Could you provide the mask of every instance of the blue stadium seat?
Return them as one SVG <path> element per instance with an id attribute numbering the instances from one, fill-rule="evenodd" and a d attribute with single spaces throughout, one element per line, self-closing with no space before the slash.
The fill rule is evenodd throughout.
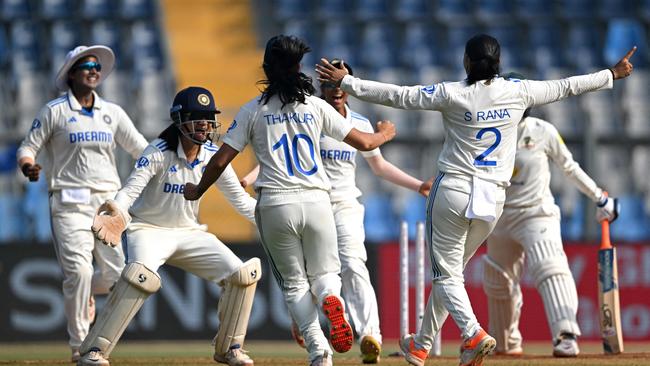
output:
<path id="1" fill-rule="evenodd" d="M 0 226 L 0 242 L 14 241 L 21 239 L 21 236 L 25 231 L 22 224 L 21 205 L 20 198 L 12 194 L 4 193 L 0 193 L 0 222 L 3 222 Z"/>
<path id="2" fill-rule="evenodd" d="M 409 238 L 414 239 L 416 234 L 416 223 L 419 221 L 425 222 L 426 218 L 426 198 L 417 193 L 414 192 L 409 195 L 405 205 L 404 210 L 401 215 L 401 219 L 407 221 L 409 228 Z"/>
<path id="3" fill-rule="evenodd" d="M 155 5 L 153 0 L 121 0 L 120 3 L 119 14 L 122 19 L 133 21 L 131 20 L 146 19 L 144 18 L 152 19 L 155 14 Z"/>
<path id="4" fill-rule="evenodd" d="M 47 184 L 45 179 L 39 179 L 39 181 L 30 183 L 25 185 L 25 192 L 22 201 L 22 210 L 25 216 L 24 218 L 27 223 L 29 223 L 27 232 L 29 236 L 24 239 L 34 239 L 40 243 L 50 242 L 52 238 L 51 231 L 51 226 L 49 204 L 48 189 Z"/>
<path id="5" fill-rule="evenodd" d="M 457 25 L 455 26 L 451 26 L 447 29 L 444 56 L 445 57 L 444 61 L 449 69 L 455 74 L 463 73 L 464 70 L 463 65 L 463 58 L 466 42 L 472 37 L 478 34 L 478 29 L 470 25 Z"/>
<path id="6" fill-rule="evenodd" d="M 52 24 L 51 28 L 49 44 L 49 53 L 50 71 L 53 78 L 56 74 L 60 66 L 64 63 L 66 54 L 72 49 L 81 43 L 79 30 L 80 26 L 77 22 L 65 21 L 58 21 Z"/>
<path id="7" fill-rule="evenodd" d="M 363 195 L 363 203 L 365 207 L 365 212 L 364 223 L 367 241 L 378 243 L 393 240 L 397 237 L 398 229 L 398 224 L 393 211 L 390 199 L 385 195 L 374 193 Z"/>
<path id="8" fill-rule="evenodd" d="M 356 4 L 355 15 L 358 20 L 365 21 L 381 19 L 387 17 L 388 13 L 388 4 L 387 0 L 357 0 Z"/>
<path id="9" fill-rule="evenodd" d="M 604 54 L 605 63 L 608 65 L 614 65 L 629 50 L 636 45 L 638 48 L 633 57 L 632 61 L 635 67 L 642 67 L 646 65 L 647 41 L 643 25 L 634 19 L 614 19 L 609 22 L 605 43 Z"/>
<path id="10" fill-rule="evenodd" d="M 134 71 L 138 74 L 150 71 L 160 71 L 164 66 L 164 59 L 163 52 L 159 36 L 159 29 L 155 23 L 145 22 L 136 22 L 131 29 L 132 38 L 131 51 Z"/>
<path id="11" fill-rule="evenodd" d="M 337 19 L 341 20 L 346 18 L 350 16 L 348 9 L 350 2 L 347 0 L 320 0 L 316 6 L 315 16 L 322 20 L 333 19 Z"/>
<path id="12" fill-rule="evenodd" d="M 403 36 L 399 45 L 400 50 L 398 53 L 400 60 L 401 66 L 413 70 L 418 70 L 427 67 L 436 66 L 440 61 L 438 57 L 441 49 L 436 39 L 438 32 L 427 22 L 409 22 L 404 30 Z"/>
<path id="13" fill-rule="evenodd" d="M 413 21 L 423 20 L 429 18 L 431 14 L 431 5 L 429 1 L 425 0 L 395 0 L 393 7 L 393 16 L 398 20 L 406 22 Z"/>
<path id="14" fill-rule="evenodd" d="M 357 45 L 352 36 L 357 33 L 355 27 L 345 22 L 337 21 L 333 21 L 325 24 L 321 34 L 320 51 L 321 55 L 328 58 L 341 58 L 353 65 L 357 65 L 356 51 Z"/>
<path id="15" fill-rule="evenodd" d="M 565 64 L 562 56 L 561 32 L 557 23 L 553 22 L 546 22 L 542 23 L 532 23 L 529 29 L 526 45 L 529 53 L 528 57 L 530 66 L 544 74 L 547 69 L 563 67 Z"/>
<path id="16" fill-rule="evenodd" d="M 639 5 L 638 14 L 643 18 L 645 22 L 650 22 L 650 0 L 639 0 Z"/>
<path id="17" fill-rule="evenodd" d="M 301 18 L 307 15 L 309 11 L 309 2 L 302 0 L 275 0 L 274 10 L 276 18 L 282 21 L 293 19 Z"/>
<path id="18" fill-rule="evenodd" d="M 573 66 L 575 70 L 580 73 L 593 72 L 597 68 L 602 67 L 604 64 L 602 57 L 603 41 L 600 32 L 600 27 L 595 23 L 588 22 L 582 23 L 573 22 L 569 27 L 567 36 L 568 40 L 565 50 L 565 56 L 569 65 Z"/>
<path id="19" fill-rule="evenodd" d="M 66 18 L 73 17 L 76 10 L 73 7 L 72 0 L 42 0 L 41 4 L 40 13 L 42 18 L 50 20 Z"/>
<path id="20" fill-rule="evenodd" d="M 121 29 L 115 22 L 107 21 L 97 21 L 92 23 L 90 31 L 90 44 L 96 44 L 105 45 L 111 48 L 114 52 L 119 64 L 124 67 L 123 62 L 119 62 L 125 57 L 122 54 Z"/>
<path id="21" fill-rule="evenodd" d="M 40 26 L 34 21 L 16 21 L 11 23 L 10 35 L 11 41 L 11 59 L 10 63 L 14 74 L 21 75 L 26 72 L 32 72 L 41 68 L 42 62 L 40 47 L 38 41 L 41 37 Z"/>
<path id="22" fill-rule="evenodd" d="M 552 5 L 546 0 L 517 0 L 516 3 L 515 10 L 518 17 L 525 20 L 533 20 L 538 21 L 547 19 L 554 16 L 554 10 Z"/>
<path id="23" fill-rule="evenodd" d="M 312 51 L 304 55 L 302 60 L 303 72 L 310 73 L 314 66 L 320 59 L 320 50 L 318 40 L 314 31 L 313 22 L 306 20 L 290 20 L 284 23 L 283 34 L 296 36 L 304 40 L 310 47 Z"/>
<path id="24" fill-rule="evenodd" d="M 609 20 L 615 18 L 631 18 L 635 17 L 637 13 L 636 5 L 637 1 L 635 0 L 601 0 L 597 3 L 599 4 L 598 11 L 598 15 L 604 20 Z"/>
<path id="25" fill-rule="evenodd" d="M 575 241 L 583 239 L 583 229 L 585 216 L 585 208 L 584 197 L 581 196 L 571 215 L 567 215 L 563 214 L 561 218 L 561 232 L 563 240 Z M 555 201 L 561 206 L 561 199 Z"/>
<path id="26" fill-rule="evenodd" d="M 393 38 L 394 30 L 389 23 L 384 23 L 374 22 L 366 25 L 361 32 L 361 39 L 359 45 L 359 53 L 358 58 L 361 66 L 368 69 L 372 72 L 385 68 L 394 66 L 395 61 L 395 41 Z"/>
<path id="27" fill-rule="evenodd" d="M 512 1 L 506 0 L 477 0 L 476 3 L 475 13 L 477 18 L 481 21 L 488 24 L 502 24 L 504 20 L 512 18 L 514 11 Z"/>
<path id="28" fill-rule="evenodd" d="M 453 0 L 439 0 L 434 10 L 434 16 L 439 22 L 451 25 L 456 24 L 462 24 L 462 22 L 470 21 L 473 16 L 473 8 L 470 2 Z"/>
<path id="29" fill-rule="evenodd" d="M 114 9 L 113 1 L 109 0 L 82 0 L 81 9 L 81 13 L 82 17 L 89 20 L 106 19 L 111 18 L 115 12 Z"/>
<path id="30" fill-rule="evenodd" d="M 4 69 L 4 68 L 7 63 L 9 52 L 9 44 L 7 39 L 7 35 L 4 27 L 0 25 L 0 70 Z"/>
<path id="31" fill-rule="evenodd" d="M 5 0 L 0 3 L 1 7 L 0 12 L 0 18 L 4 19 L 5 21 L 9 22 L 13 21 L 17 19 L 23 19 L 28 18 L 32 15 L 32 10 L 30 4 L 28 0 Z"/>
<path id="32" fill-rule="evenodd" d="M 566 20 L 582 20 L 593 19 L 595 15 L 596 11 L 596 7 L 593 0 L 559 0 L 557 3 L 557 9 L 559 16 Z"/>
<path id="33" fill-rule="evenodd" d="M 612 224 L 610 229 L 611 235 L 614 240 L 635 241 L 646 240 L 650 237 L 650 220 L 646 214 L 643 203 L 643 198 L 639 195 L 626 195 L 618 197 L 621 207 L 621 211 L 618 219 Z"/>

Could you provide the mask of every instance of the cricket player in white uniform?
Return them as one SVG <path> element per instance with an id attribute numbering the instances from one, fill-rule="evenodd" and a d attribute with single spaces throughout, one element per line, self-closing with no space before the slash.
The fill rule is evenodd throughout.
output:
<path id="1" fill-rule="evenodd" d="M 226 135 L 221 149 L 211 160 L 198 186 L 186 183 L 185 198 L 198 199 L 210 184 L 220 176 L 229 162 L 250 143 L 260 164 L 260 174 L 255 186 L 257 192 L 256 223 L 276 279 L 283 292 L 289 311 L 304 337 L 311 365 L 332 365 L 331 350 L 319 324 L 317 309 L 312 299 L 313 295 L 330 322 L 330 340 L 336 352 L 347 352 L 353 343 L 353 333 L 345 315 L 345 305 L 341 296 L 340 263 L 337 249 L 336 228 L 328 194 L 330 186 L 319 152 L 321 132 L 338 140 L 343 140 L 362 150 L 371 150 L 394 137 L 394 126 L 389 122 L 378 123 L 379 132 L 371 134 L 358 131 L 345 122 L 344 118 L 323 100 L 313 95 L 315 91 L 308 76 L 300 72 L 300 61 L 309 48 L 303 41 L 294 37 L 280 35 L 270 39 L 266 47 L 263 66 L 267 78 L 265 91 L 241 108 Z"/>
<path id="2" fill-rule="evenodd" d="M 497 340 L 497 354 L 518 355 L 523 354 L 522 337 L 518 327 L 523 301 L 520 286 L 524 260 L 543 301 L 553 341 L 553 355 L 559 357 L 576 357 L 579 353 L 577 341 L 580 331 L 576 318 L 578 307 L 578 296 L 575 283 L 563 248 L 560 230 L 560 209 L 555 203 L 550 188 L 550 173 L 549 160 L 553 161 L 578 188 L 584 194 L 597 204 L 597 219 L 613 221 L 618 217 L 617 199 L 609 198 L 580 167 L 564 143 L 556 128 L 546 121 L 528 116 L 528 109 L 518 126 L 518 139 L 514 170 L 506 195 L 503 213 L 494 230 L 487 240 L 488 252 L 484 257 L 484 289 L 488 298 L 489 320 L 489 331 Z M 517 75 L 512 75 L 511 80 L 522 79 Z"/>
<path id="3" fill-rule="evenodd" d="M 367 253 L 365 248 L 364 207 L 358 200 L 362 193 L 356 185 L 355 177 L 357 149 L 343 142 L 338 141 L 322 134 L 320 141 L 320 153 L 323 165 L 331 184 L 330 196 L 337 232 L 338 248 L 341 265 L 342 295 L 347 305 L 347 312 L 353 327 L 358 337 L 363 363 L 372 364 L 380 361 L 382 338 L 379 321 L 377 298 L 371 283 L 368 268 L 366 267 Z M 409 175 L 383 158 L 379 148 L 368 151 L 359 151 L 375 174 L 393 183 L 418 192 L 427 197 L 432 182 L 424 182 Z M 372 133 L 373 129 L 368 119 L 350 109 L 347 104 L 348 94 L 331 83 L 321 83 L 321 97 L 336 109 L 345 119 L 348 124 L 361 131 Z M 244 187 L 255 180 L 259 171 L 259 166 L 242 180 Z M 338 68 L 345 67 L 352 76 L 352 68 L 344 61 L 334 58 L 330 63 Z M 292 334 L 298 343 L 304 348 L 304 339 L 292 321 Z"/>
<path id="4" fill-rule="evenodd" d="M 115 59 L 112 50 L 104 46 L 79 46 L 67 54 L 65 62 L 59 71 L 55 83 L 57 88 L 66 94 L 47 103 L 34 120 L 30 130 L 17 152 L 18 163 L 23 173 L 31 181 L 38 180 L 41 168 L 35 161 L 42 149 L 48 166 L 46 170 L 54 247 L 63 275 L 64 306 L 73 362 L 79 358 L 79 348 L 89 329 L 94 313 L 94 294 L 106 294 L 119 276 L 124 266 L 124 257 L 121 247 L 107 247 L 95 240 L 90 229 L 95 211 L 106 199 L 114 197 L 121 184 L 116 167 L 115 149 L 118 144 L 136 159 L 147 145 L 145 138 L 135 129 L 133 123 L 121 107 L 102 99 L 95 91 L 100 82 L 111 73 Z M 96 262 L 98 271 L 93 270 L 93 256 Z"/>
<path id="5" fill-rule="evenodd" d="M 215 339 L 215 361 L 234 366 L 253 365 L 253 361 L 242 349 L 257 282 L 261 276 L 260 259 L 254 258 L 244 263 L 213 234 L 206 232 L 206 226 L 198 222 L 199 201 L 189 202 L 183 198 L 184 182 L 198 182 L 209 160 L 219 148 L 211 142 L 218 128 L 216 116 L 219 112 L 209 90 L 199 87 L 190 87 L 180 91 L 175 98 L 170 113 L 173 123 L 145 149 L 125 185 L 112 200 L 108 200 L 100 208 L 93 224 L 97 237 L 112 246 L 116 244 L 126 225 L 130 221 L 126 234 L 127 264 L 107 303 L 80 349 L 82 356 L 78 365 L 109 365 L 108 358 L 120 337 L 145 300 L 162 286 L 157 270 L 165 263 L 180 268 L 224 287 L 218 310 L 220 326 Z M 228 166 L 216 184 L 237 211 L 253 222 L 256 201 L 241 187 L 232 167 Z"/>
<path id="6" fill-rule="evenodd" d="M 421 330 L 417 335 L 406 336 L 400 343 L 407 361 L 414 365 L 424 365 L 435 336 L 449 313 L 460 329 L 464 340 L 461 346 L 460 365 L 481 365 L 485 356 L 492 352 L 496 346 L 496 341 L 482 329 L 474 314 L 464 285 L 463 270 L 467 262 L 493 229 L 502 211 L 507 187 L 514 167 L 517 136 L 517 126 L 526 108 L 552 102 L 588 91 L 611 88 L 615 79 L 629 75 L 633 69 L 628 59 L 635 50 L 630 51 L 613 69 L 555 81 L 511 81 L 498 77 L 500 50 L 497 40 L 487 35 L 477 35 L 466 43 L 464 62 L 468 77 L 465 81 L 424 86 L 403 87 L 358 79 L 322 60 L 316 69 L 322 82 L 334 82 L 347 92 L 365 101 L 406 109 L 436 110 L 442 112 L 446 136 L 443 148 L 438 160 L 438 175 L 429 195 L 427 211 L 427 237 L 433 274 L 433 286 L 426 309 Z"/>

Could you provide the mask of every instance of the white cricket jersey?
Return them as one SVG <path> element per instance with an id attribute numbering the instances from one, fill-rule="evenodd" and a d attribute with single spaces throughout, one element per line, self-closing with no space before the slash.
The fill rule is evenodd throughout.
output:
<path id="1" fill-rule="evenodd" d="M 156 139 L 150 143 L 137 161 L 133 170 L 123 188 L 118 191 L 115 199 L 122 209 L 128 210 L 132 217 L 132 223 L 167 228 L 206 228 L 198 222 L 199 200 L 193 201 L 186 200 L 183 195 L 186 182 L 198 184 L 210 159 L 219 148 L 210 142 L 201 146 L 197 158 L 192 162 L 188 162 L 179 139 L 177 151 L 168 150 L 166 140 Z M 229 202 L 239 213 L 253 223 L 256 201 L 242 188 L 232 167 L 229 164 L 215 184 L 222 191 Z"/>
<path id="2" fill-rule="evenodd" d="M 357 149 L 345 143 L 321 134 L 320 145 L 320 155 L 326 172 L 331 184 L 330 199 L 333 202 L 338 202 L 344 200 L 357 198 L 362 194 L 356 185 L 355 175 L 356 169 L 356 159 Z M 374 133 L 374 130 L 369 120 L 363 116 L 353 111 L 352 112 L 346 104 L 346 122 L 351 126 L 363 132 Z M 359 151 L 364 158 L 381 155 L 379 148 L 368 151 Z"/>
<path id="3" fill-rule="evenodd" d="M 281 109 L 282 103 L 277 96 L 274 96 L 264 105 L 259 96 L 242 106 L 222 141 L 238 151 L 242 151 L 250 142 L 260 165 L 259 175 L 254 188 L 265 188 L 277 190 L 321 189 L 329 191 L 330 183 L 324 168 L 320 153 L 320 137 L 322 133 L 338 141 L 342 141 L 353 127 L 331 106 L 326 101 L 314 96 L 306 96 L 304 104 L 298 102 L 286 105 Z"/>
<path id="4" fill-rule="evenodd" d="M 46 175 L 49 191 L 71 188 L 87 188 L 97 191 L 116 191 L 121 184 L 116 167 L 115 149 L 117 143 L 136 159 L 147 145 L 147 141 L 135 128 L 132 121 L 120 106 L 102 99 L 94 92 L 94 105 L 90 112 L 84 110 L 71 91 L 47 103 L 33 122 L 30 130 L 17 152 L 18 161 L 24 157 L 35 158 L 44 147 L 47 164 Z"/>
<path id="5" fill-rule="evenodd" d="M 515 159 L 517 126 L 526 108 L 552 102 L 589 91 L 611 88 L 613 84 L 612 71 L 604 70 L 596 73 L 551 81 L 539 81 L 496 78 L 489 82 L 481 81 L 468 85 L 465 81 L 442 83 L 426 86 L 413 86 L 407 87 L 362 80 L 346 75 L 340 85 L 344 91 L 365 101 L 406 109 L 434 110 L 442 112 L 445 131 L 445 141 L 438 159 L 438 170 L 445 173 L 471 175 L 506 187 L 511 177 Z"/>
<path id="6" fill-rule="evenodd" d="M 574 161 L 571 153 L 566 146 L 556 128 L 548 122 L 537 118 L 527 117 L 521 121 L 518 127 L 518 137 L 516 157 L 512 177 L 510 181 L 511 185 L 507 188 L 505 205 L 509 208 L 529 207 L 544 204 L 554 204 L 554 199 L 550 190 L 550 183 L 551 177 L 549 163 L 549 157 L 562 170 L 564 174 L 574 182 L 580 191 L 596 203 L 600 198 L 603 192 L 596 184 L 580 167 L 578 163 Z"/>

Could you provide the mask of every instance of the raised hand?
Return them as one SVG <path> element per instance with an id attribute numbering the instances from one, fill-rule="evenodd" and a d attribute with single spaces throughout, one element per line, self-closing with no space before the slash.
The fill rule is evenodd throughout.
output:
<path id="1" fill-rule="evenodd" d="M 333 86 L 339 87 L 343 78 L 349 74 L 346 68 L 338 68 L 333 65 L 325 58 L 321 58 L 320 63 L 316 65 L 315 71 L 317 72 L 318 76 L 318 80 L 322 83 L 331 83 L 335 85 Z M 343 65 L 343 62 L 340 63 Z"/>
<path id="2" fill-rule="evenodd" d="M 631 50 L 627 52 L 625 56 L 615 65 L 609 69 L 612 71 L 614 79 L 619 79 L 624 78 L 628 76 L 632 73 L 633 69 L 633 64 L 628 61 L 638 48 L 635 45 Z"/>
<path id="3" fill-rule="evenodd" d="M 377 122 L 377 132 L 382 134 L 384 137 L 386 142 L 390 141 L 391 140 L 395 137 L 396 133 L 395 125 L 390 121 L 386 120 L 387 121 L 381 121 Z"/>

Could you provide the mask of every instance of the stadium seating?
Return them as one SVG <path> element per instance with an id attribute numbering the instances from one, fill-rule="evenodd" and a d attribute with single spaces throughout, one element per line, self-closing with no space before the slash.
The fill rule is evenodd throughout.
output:
<path id="1" fill-rule="evenodd" d="M 73 7 L 77 4 L 74 4 L 72 0 L 41 0 L 41 4 L 40 13 L 41 18 L 48 20 L 68 18 L 73 14 Z"/>
<path id="2" fill-rule="evenodd" d="M 398 0 L 393 2 L 393 16 L 398 20 L 403 22 L 420 21 L 427 20 L 430 16 L 431 12 L 430 8 L 431 2 L 424 0 Z"/>
<path id="3" fill-rule="evenodd" d="M 115 12 L 114 10 L 113 2 L 110 0 L 82 0 L 81 9 L 81 13 L 82 17 L 88 20 L 95 21 L 99 19 L 108 19 L 112 17 Z"/>
<path id="4" fill-rule="evenodd" d="M 6 21 L 11 21 L 19 19 L 24 19 L 29 17 L 33 10 L 28 0 L 5 0 L 0 3 L 1 7 L 0 12 L 1 18 Z"/>

